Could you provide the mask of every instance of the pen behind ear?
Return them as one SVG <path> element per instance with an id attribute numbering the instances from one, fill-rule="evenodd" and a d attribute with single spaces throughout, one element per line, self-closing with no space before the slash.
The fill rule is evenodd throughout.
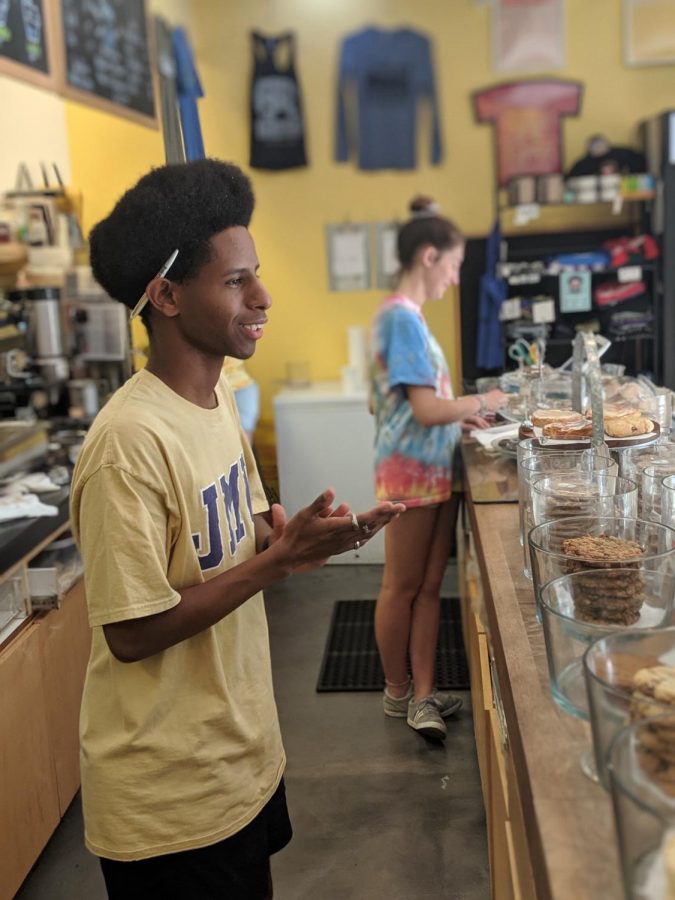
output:
<path id="1" fill-rule="evenodd" d="M 177 248 L 166 261 L 154 277 L 155 278 L 161 278 L 165 277 L 170 269 L 179 253 Z M 129 319 L 130 321 L 137 317 L 146 305 L 149 299 L 147 292 L 145 290 L 140 299 L 131 312 Z"/>

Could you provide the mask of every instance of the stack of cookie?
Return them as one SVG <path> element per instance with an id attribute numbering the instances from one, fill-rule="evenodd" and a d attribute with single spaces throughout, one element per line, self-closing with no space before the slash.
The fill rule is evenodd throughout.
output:
<path id="1" fill-rule="evenodd" d="M 546 483 L 549 487 L 544 493 L 540 485 L 538 503 L 541 513 L 537 518 L 541 522 L 561 519 L 574 516 L 588 516 L 596 514 L 598 488 L 597 483 L 589 480 L 584 479 L 576 474 L 568 475 L 562 475 L 552 483 L 549 475 Z M 536 483 L 532 492 L 538 491 Z"/>
<path id="2" fill-rule="evenodd" d="M 640 669 L 633 675 L 633 691 L 631 703 L 631 718 L 635 720 L 661 716 L 653 720 L 640 729 L 638 752 L 641 766 L 647 775 L 667 794 L 675 797 L 675 667 L 659 665 Z M 668 714 L 669 708 L 673 708 L 673 716 Z"/>
<path id="3" fill-rule="evenodd" d="M 639 543 L 609 535 L 586 535 L 564 539 L 562 543 L 563 553 L 571 558 L 569 562 L 569 572 L 604 570 L 604 578 L 592 575 L 585 579 L 580 577 L 574 600 L 576 617 L 581 620 L 597 624 L 631 625 L 638 621 L 644 600 L 644 577 L 639 569 L 640 561 L 644 555 L 644 549 Z"/>

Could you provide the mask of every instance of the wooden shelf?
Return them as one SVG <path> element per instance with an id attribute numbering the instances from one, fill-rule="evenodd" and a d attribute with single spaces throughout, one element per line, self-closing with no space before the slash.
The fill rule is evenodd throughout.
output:
<path id="1" fill-rule="evenodd" d="M 624 202 L 622 209 L 617 213 L 613 212 L 613 203 L 608 201 L 585 204 L 525 204 L 521 206 L 500 208 L 499 213 L 502 232 L 504 236 L 575 231 L 618 230 L 629 227 L 635 222 L 635 215 L 639 208 L 633 201 Z M 537 213 L 525 221 L 520 221 L 528 208 Z"/>

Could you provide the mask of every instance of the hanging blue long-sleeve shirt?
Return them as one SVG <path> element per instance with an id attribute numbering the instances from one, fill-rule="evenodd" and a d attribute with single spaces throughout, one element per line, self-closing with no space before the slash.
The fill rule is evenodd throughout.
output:
<path id="1" fill-rule="evenodd" d="M 366 170 L 381 169 L 415 169 L 416 126 L 419 102 L 426 99 L 431 106 L 431 130 L 430 153 L 431 163 L 438 164 L 442 157 L 441 137 L 430 42 L 426 36 L 409 29 L 389 31 L 371 27 L 347 37 L 343 40 L 339 67 L 335 159 L 344 162 L 357 149 L 358 168 Z M 348 122 L 346 96 L 352 84 L 355 89 L 357 123 Z"/>

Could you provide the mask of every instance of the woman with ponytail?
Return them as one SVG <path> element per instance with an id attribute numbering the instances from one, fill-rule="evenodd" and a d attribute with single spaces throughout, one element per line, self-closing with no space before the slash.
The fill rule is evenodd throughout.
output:
<path id="1" fill-rule="evenodd" d="M 440 740 L 446 737 L 445 719 L 461 707 L 461 698 L 435 691 L 435 658 L 439 627 L 441 583 L 453 542 L 460 494 L 456 475 L 461 431 L 487 426 L 485 416 L 497 409 L 505 397 L 499 390 L 454 398 L 445 356 L 424 320 L 423 307 L 428 300 L 440 299 L 451 286 L 457 286 L 464 253 L 464 238 L 455 224 L 440 214 L 431 199 L 419 196 L 411 204 L 411 218 L 399 230 L 397 248 L 401 268 L 396 291 L 381 303 L 372 328 L 370 352 L 372 409 L 376 420 L 375 469 L 377 499 L 402 501 L 407 510 L 386 527 L 384 574 L 375 614 L 375 632 L 386 683 L 383 701 L 385 715 L 406 718 L 409 726 L 423 735 Z"/>

